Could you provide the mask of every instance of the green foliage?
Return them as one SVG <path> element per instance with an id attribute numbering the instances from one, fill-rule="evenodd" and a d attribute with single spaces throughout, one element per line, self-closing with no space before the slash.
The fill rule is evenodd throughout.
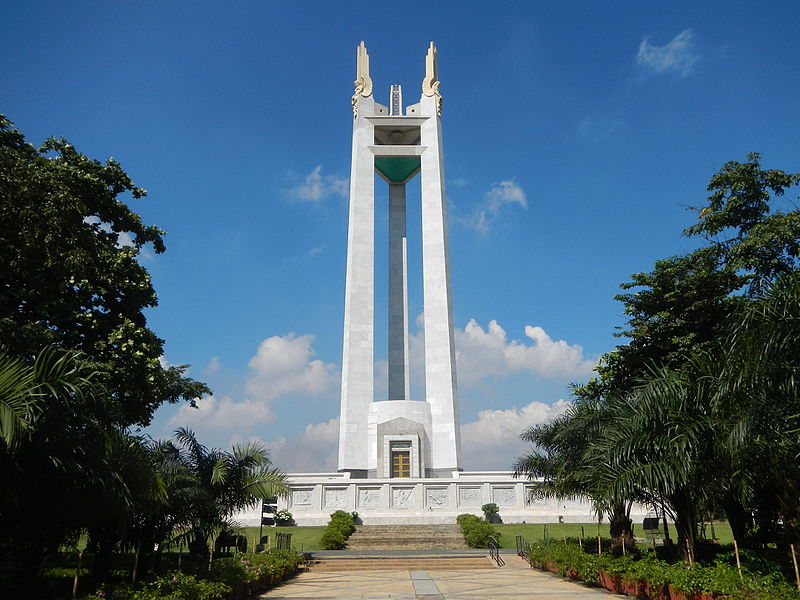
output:
<path id="1" fill-rule="evenodd" d="M 355 523 L 352 514 L 341 510 L 338 510 L 331 514 L 329 525 L 339 529 L 348 538 L 356 529 Z"/>
<path id="2" fill-rule="evenodd" d="M 0 364 L 0 531 L 0 560 L 20 566 L 15 581 L 34 582 L 46 550 L 74 542 L 82 532 L 89 532 L 94 575 L 101 582 L 111 573 L 110 554 L 123 544 L 132 546 L 143 543 L 142 516 L 157 513 L 167 494 L 154 457 L 141 437 L 128 434 L 128 427 L 149 424 L 154 411 L 164 402 L 193 401 L 210 391 L 205 385 L 184 377 L 182 366 L 162 367 L 163 342 L 147 326 L 144 312 L 158 303 L 148 272 L 136 259 L 147 246 L 157 253 L 164 251 L 163 231 L 145 224 L 124 202 L 145 196 L 116 161 L 99 162 L 85 157 L 63 139 L 48 139 L 37 150 L 0 114 L 0 338 L 4 349 Z"/>
<path id="3" fill-rule="evenodd" d="M 663 508 L 675 522 L 681 544 L 690 558 L 697 535 L 697 522 L 724 511 L 741 546 L 780 541 L 800 541 L 800 439 L 794 419 L 800 411 L 797 389 L 800 375 L 800 210 L 775 208 L 781 196 L 800 182 L 800 175 L 762 169 L 758 154 L 750 154 L 746 163 L 729 162 L 710 180 L 708 203 L 697 210 L 698 222 L 684 231 L 684 235 L 702 237 L 705 244 L 691 253 L 657 261 L 652 271 L 633 275 L 618 298 L 624 303 L 628 324 L 622 335 L 631 339 L 601 359 L 597 378 L 574 390 L 576 402 L 555 421 L 529 429 L 522 437 L 536 446 L 516 462 L 516 471 L 542 479 L 534 492 L 544 497 L 589 498 L 598 512 L 608 513 L 616 547 L 631 542 L 628 512 L 632 501 Z"/>
<path id="4" fill-rule="evenodd" d="M 123 202 L 127 199 L 140 200 L 147 192 L 134 185 L 119 163 L 109 158 L 104 164 L 86 157 L 63 139 L 49 138 L 37 150 L 0 114 L 0 269 L 3 274 L 3 285 L 0 289 L 0 338 L 11 356 L 31 357 L 49 344 L 83 352 L 94 361 L 108 393 L 107 417 L 118 426 L 147 425 L 157 407 L 165 402 L 192 401 L 209 392 L 207 386 L 183 377 L 184 366 L 164 368 L 159 361 L 163 353 L 163 342 L 146 325 L 144 311 L 158 303 L 148 272 L 136 259 L 149 244 L 156 253 L 164 252 L 163 231 L 154 226 L 148 226 Z"/>
<path id="5" fill-rule="evenodd" d="M 354 516 L 353 515 L 357 513 L 348 513 L 342 510 L 338 510 L 331 514 L 331 518 L 321 538 L 320 542 L 323 549 L 328 550 L 336 550 L 345 548 L 347 540 L 356 529 Z"/>
<path id="6" fill-rule="evenodd" d="M 323 534 L 320 541 L 321 546 L 325 550 L 338 550 L 346 548 L 347 544 L 347 538 L 340 529 L 328 527 Z"/>
<path id="7" fill-rule="evenodd" d="M 292 550 L 273 550 L 268 553 L 240 554 L 234 557 L 217 559 L 212 562 L 210 576 L 212 580 L 223 583 L 233 588 L 258 582 L 264 582 L 268 579 L 283 579 L 296 573 L 302 561 L 302 555 Z"/>
<path id="8" fill-rule="evenodd" d="M 457 516 L 457 523 L 460 527 L 467 545 L 474 548 L 487 548 L 488 546 L 490 537 L 499 537 L 500 535 L 491 523 L 484 520 L 473 514 L 466 513 Z"/>
<path id="9" fill-rule="evenodd" d="M 718 596 L 726 596 L 732 600 L 768 600 L 774 598 L 785 600 L 798 600 L 800 593 L 793 589 L 789 582 L 776 572 L 761 574 L 745 570 L 741 577 L 736 567 L 721 561 L 708 567 L 695 562 L 690 568 L 686 563 L 673 564 L 657 559 L 651 551 L 614 559 L 610 554 L 597 554 L 585 553 L 578 545 L 554 543 L 550 544 L 537 543 L 531 546 L 529 559 L 534 566 L 550 569 L 554 567 L 561 576 L 578 578 L 588 583 L 598 584 L 600 572 L 605 572 L 624 580 L 649 582 L 652 587 L 656 586 L 665 589 L 669 586 L 686 594 L 703 593 Z"/>
<path id="10" fill-rule="evenodd" d="M 169 498 L 175 502 L 170 507 L 173 522 L 181 524 L 186 530 L 191 552 L 196 555 L 205 555 L 210 541 L 220 530 L 228 528 L 232 516 L 238 511 L 254 505 L 262 499 L 287 493 L 286 475 L 272 466 L 268 452 L 264 446 L 257 443 L 235 444 L 230 452 L 214 448 L 210 449 L 201 444 L 191 430 L 183 428 L 176 431 L 174 441 L 161 442 L 157 447 L 165 471 L 181 479 L 183 484 Z"/>
<path id="11" fill-rule="evenodd" d="M 143 585 L 136 591 L 131 590 L 119 589 L 112 596 L 113 600 L 221 600 L 227 597 L 232 588 L 224 583 L 198 579 L 196 577 L 178 572 L 173 572 Z"/>

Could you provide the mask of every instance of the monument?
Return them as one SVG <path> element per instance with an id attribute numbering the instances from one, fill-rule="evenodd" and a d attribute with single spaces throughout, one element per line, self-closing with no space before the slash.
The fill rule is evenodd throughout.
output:
<path id="1" fill-rule="evenodd" d="M 531 493 L 532 482 L 505 471 L 464 472 L 461 465 L 460 426 L 448 256 L 445 184 L 442 156 L 442 100 L 435 47 L 432 41 L 427 51 L 419 103 L 404 107 L 400 85 L 391 85 L 388 107 L 374 100 L 367 50 L 363 42 L 357 48 L 355 91 L 352 97 L 353 124 L 345 298 L 338 468 L 336 473 L 289 473 L 290 496 L 279 500 L 278 509 L 289 509 L 298 525 L 323 525 L 334 510 L 357 511 L 364 524 L 420 523 L 454 523 L 458 513 L 481 513 L 482 504 L 496 503 L 505 522 L 551 522 L 559 516 L 565 521 L 586 522 L 593 520 L 591 508 L 582 502 L 536 500 Z M 420 176 L 425 398 L 410 399 L 406 211 L 406 184 Z M 374 400 L 375 174 L 388 184 L 388 395 L 380 401 Z M 258 521 L 260 515 L 240 515 L 241 521 Z"/>
<path id="2" fill-rule="evenodd" d="M 391 85 L 389 107 L 377 103 L 374 99 L 367 51 L 362 41 L 357 50 L 357 73 L 353 98 L 353 126 L 344 324 L 338 471 L 349 473 L 352 478 L 401 477 L 448 477 L 460 468 L 460 441 L 454 341 L 450 292 L 441 132 L 441 102 L 435 45 L 431 43 L 426 58 L 426 71 L 419 103 L 403 108 L 401 86 Z M 406 214 L 406 186 L 418 173 L 421 180 L 422 258 L 425 331 L 424 362 L 426 399 L 417 402 L 409 397 L 409 369 Z M 373 351 L 374 327 L 374 192 L 376 172 L 388 185 L 388 399 L 374 403 Z"/>

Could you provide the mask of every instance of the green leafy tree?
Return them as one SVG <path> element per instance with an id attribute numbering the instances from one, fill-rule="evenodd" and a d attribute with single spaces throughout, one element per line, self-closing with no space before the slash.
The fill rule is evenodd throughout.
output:
<path id="1" fill-rule="evenodd" d="M 166 402 L 193 401 L 210 391 L 205 385 L 183 376 L 184 366 L 162 367 L 163 342 L 147 326 L 144 311 L 157 303 L 148 272 L 136 259 L 146 246 L 156 253 L 164 252 L 163 231 L 145 224 L 125 203 L 145 196 L 114 159 L 101 163 L 85 156 L 63 139 L 50 138 L 37 149 L 0 114 L 0 341 L 3 353 L 0 363 L 0 526 L 0 561 L 16 563 L 23 575 L 15 579 L 33 587 L 42 556 L 88 531 L 101 557 L 133 539 L 138 505 L 163 502 L 163 483 L 148 454 L 142 451 L 143 441 L 127 432 L 130 426 L 148 424 L 156 408 Z M 84 381 L 92 380 L 91 394 Z"/>
<path id="2" fill-rule="evenodd" d="M 750 153 L 746 162 L 729 161 L 709 182 L 707 203 L 701 207 L 691 207 L 698 215 L 697 223 L 683 230 L 683 236 L 703 239 L 704 245 L 694 252 L 657 261 L 652 271 L 633 275 L 630 281 L 620 286 L 628 292 L 615 297 L 623 303 L 628 324 L 618 335 L 630 340 L 601 358 L 596 379 L 577 390 L 578 394 L 598 397 L 607 393 L 620 394 L 630 390 L 638 379 L 658 367 L 678 368 L 690 353 L 711 347 L 726 334 L 726 322 L 743 297 L 762 288 L 778 277 L 797 270 L 800 247 L 800 211 L 789 202 L 786 211 L 776 207 L 782 198 L 800 182 L 800 174 L 762 168 L 759 153 Z"/>
<path id="3" fill-rule="evenodd" d="M 112 421 L 120 426 L 148 424 L 155 409 L 165 402 L 192 401 L 208 392 L 206 386 L 183 376 L 183 366 L 163 368 L 158 359 L 163 355 L 163 342 L 147 326 L 143 311 L 158 304 L 149 274 L 136 258 L 148 244 L 156 254 L 164 251 L 163 234 L 157 227 L 143 225 L 140 217 L 126 206 L 124 199 L 140 200 L 147 192 L 135 186 L 118 162 L 110 159 L 103 163 L 85 157 L 64 139 L 48 138 L 39 149 L 29 144 L 4 116 L 0 115 L 0 339 L 11 356 L 30 357 L 46 346 L 53 345 L 85 352 L 103 374 L 104 387 L 114 403 L 107 404 Z"/>

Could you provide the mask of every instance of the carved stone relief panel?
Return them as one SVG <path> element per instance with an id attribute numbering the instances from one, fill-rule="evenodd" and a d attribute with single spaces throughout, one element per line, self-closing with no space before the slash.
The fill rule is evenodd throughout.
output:
<path id="1" fill-rule="evenodd" d="M 324 507 L 327 509 L 346 509 L 346 488 L 326 488 L 324 491 Z"/>
<path id="2" fill-rule="evenodd" d="M 460 507 L 478 507 L 481 505 L 480 498 L 480 487 L 459 487 L 458 492 L 458 502 Z"/>
<path id="3" fill-rule="evenodd" d="M 392 508 L 405 509 L 414 508 L 415 503 L 414 498 L 414 488 L 392 488 Z"/>
<path id="4" fill-rule="evenodd" d="M 513 487 L 496 487 L 492 489 L 492 499 L 494 503 L 498 505 L 498 507 L 511 507 L 515 506 L 515 491 Z"/>
<path id="5" fill-rule="evenodd" d="M 425 502 L 427 507 L 432 509 L 447 508 L 448 502 L 447 488 L 441 487 L 428 487 L 426 490 L 426 495 Z"/>
<path id="6" fill-rule="evenodd" d="M 366 510 L 379 508 L 380 494 L 380 488 L 359 488 L 358 495 L 358 508 Z"/>
<path id="7" fill-rule="evenodd" d="M 312 490 L 308 489 L 296 489 L 292 491 L 291 504 L 293 509 L 298 510 L 308 510 L 311 508 L 312 500 Z"/>

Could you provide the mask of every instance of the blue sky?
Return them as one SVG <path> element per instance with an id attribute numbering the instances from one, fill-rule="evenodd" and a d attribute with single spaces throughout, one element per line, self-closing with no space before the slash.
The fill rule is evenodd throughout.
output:
<path id="1" fill-rule="evenodd" d="M 276 465 L 287 470 L 334 469 L 342 329 L 352 86 L 356 44 L 366 41 L 377 102 L 387 103 L 389 84 L 401 83 L 407 105 L 417 102 L 428 42 L 434 40 L 439 51 L 453 293 L 465 468 L 506 468 L 523 448 L 516 434 L 562 410 L 569 382 L 586 380 L 596 359 L 619 343 L 612 333 L 625 322 L 614 296 L 631 273 L 649 270 L 656 259 L 693 249 L 694 242 L 679 235 L 694 218 L 688 207 L 703 203 L 708 178 L 728 160 L 743 160 L 747 152 L 761 151 L 765 167 L 800 171 L 797 136 L 800 125 L 800 10 L 795 2 L 502 2 L 406 2 L 399 4 L 328 2 L 6 2 L 0 44 L 0 109 L 35 143 L 58 134 L 95 159 L 116 158 L 149 196 L 130 204 L 145 220 L 168 231 L 166 254 L 142 256 L 159 294 L 160 306 L 148 312 L 149 325 L 165 340 L 165 361 L 191 364 L 190 374 L 215 389 L 197 410 L 176 406 L 162 407 L 148 433 L 163 437 L 180 424 L 192 427 L 206 444 L 220 446 L 255 437 L 270 445 Z M 422 313 L 417 229 L 409 227 L 411 318 Z M 385 250 L 379 250 L 376 297 L 385 301 Z M 376 374 L 385 370 L 385 331 L 376 331 Z M 379 237 L 386 227 L 384 207 L 375 216 Z M 419 364 L 419 331 L 413 326 L 412 350 Z M 375 322 L 384 323 L 385 311 L 379 304 Z"/>

